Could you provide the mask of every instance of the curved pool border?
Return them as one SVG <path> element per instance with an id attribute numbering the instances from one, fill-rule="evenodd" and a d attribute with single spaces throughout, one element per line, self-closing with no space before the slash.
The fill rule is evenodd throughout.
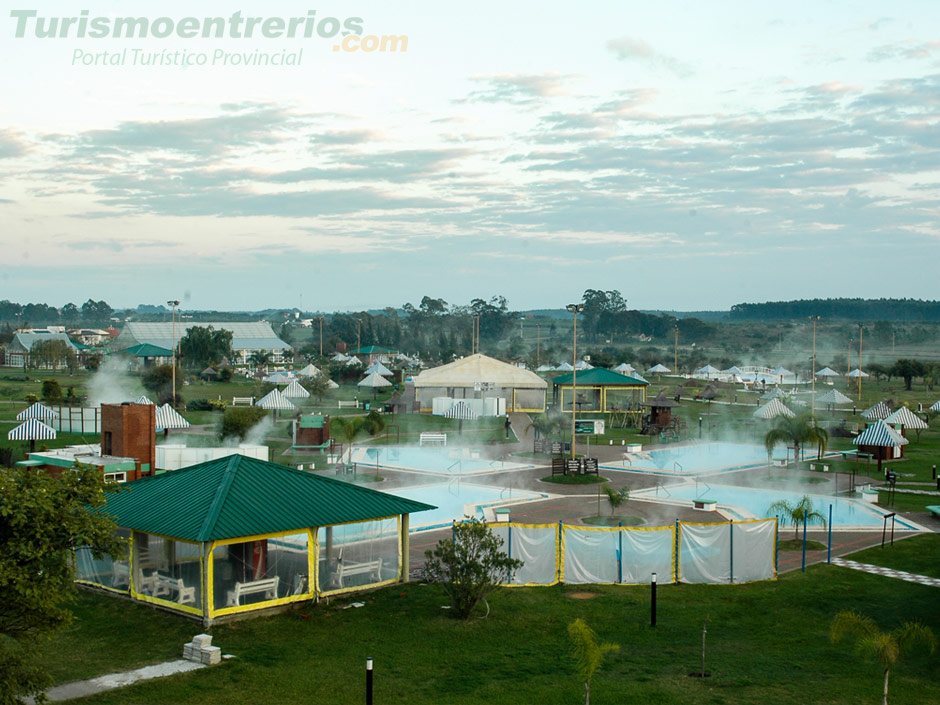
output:
<path id="1" fill-rule="evenodd" d="M 673 484 L 653 487 L 631 492 L 630 499 L 640 501 L 687 508 L 694 508 L 694 500 L 650 495 L 660 489 L 695 487 L 695 482 L 682 482 Z M 762 517 L 758 517 L 743 507 L 732 504 L 722 504 L 719 499 L 715 511 L 729 521 L 743 521 Z M 830 500 L 835 499 L 855 504 L 876 516 L 880 514 L 882 519 L 892 513 L 853 497 L 807 494 L 812 499 Z M 895 531 L 927 532 L 931 530 L 904 516 L 897 515 L 895 527 Z M 883 525 L 840 525 L 831 530 L 838 532 L 865 532 L 875 531 Z M 827 529 L 817 524 L 809 524 L 808 531 L 822 531 Z M 737 489 L 751 490 L 756 488 L 733 486 Z"/>

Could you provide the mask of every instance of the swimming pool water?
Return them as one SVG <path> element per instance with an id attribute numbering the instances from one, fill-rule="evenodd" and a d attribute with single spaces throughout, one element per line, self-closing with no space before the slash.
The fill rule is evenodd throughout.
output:
<path id="1" fill-rule="evenodd" d="M 435 475 L 454 476 L 478 475 L 526 468 L 532 466 L 518 463 L 512 463 L 472 457 L 467 449 L 459 448 L 369 447 L 354 449 L 353 460 L 360 465 L 395 470 L 401 470 Z"/>
<path id="2" fill-rule="evenodd" d="M 482 506 L 505 506 L 549 497 L 544 493 L 452 481 L 452 482 L 420 486 L 397 488 L 391 491 L 394 495 L 434 505 L 437 509 L 411 514 L 411 529 L 425 529 L 448 525 L 454 520 L 460 520 L 467 514 L 482 520 Z"/>
<path id="3" fill-rule="evenodd" d="M 770 505 L 779 500 L 784 500 L 794 504 L 798 503 L 805 493 L 721 485 L 690 484 L 666 486 L 659 490 L 658 499 L 662 501 L 705 499 L 716 500 L 721 508 L 729 507 L 731 514 L 743 519 L 773 517 L 777 513 L 769 511 Z M 830 503 L 832 507 L 832 528 L 857 527 L 879 528 L 883 526 L 884 512 L 864 502 L 844 497 L 832 497 L 821 495 L 808 495 L 812 501 L 814 509 L 828 518 Z M 656 489 L 636 493 L 632 496 L 638 498 L 657 499 Z M 904 529 L 916 528 L 898 518 L 896 527 Z"/>
<path id="4" fill-rule="evenodd" d="M 762 445 L 713 442 L 692 445 L 668 447 L 652 450 L 647 453 L 648 459 L 635 456 L 621 463 L 604 464 L 604 469 L 627 469 L 644 471 L 659 474 L 684 476 L 724 471 L 757 465 L 765 465 L 768 461 L 767 451 Z M 771 458 L 784 460 L 785 449 L 779 447 Z"/>

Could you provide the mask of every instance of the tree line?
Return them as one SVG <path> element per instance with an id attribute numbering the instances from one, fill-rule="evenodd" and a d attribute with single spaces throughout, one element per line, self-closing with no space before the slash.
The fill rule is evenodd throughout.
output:
<path id="1" fill-rule="evenodd" d="M 940 322 L 940 301 L 929 301 L 913 299 L 885 299 L 840 298 L 820 299 L 813 299 L 757 303 L 740 303 L 731 307 L 729 319 L 734 321 L 757 320 L 763 321 L 797 319 L 818 315 L 829 319 L 838 318 L 862 321 L 885 320 L 919 322 Z"/>

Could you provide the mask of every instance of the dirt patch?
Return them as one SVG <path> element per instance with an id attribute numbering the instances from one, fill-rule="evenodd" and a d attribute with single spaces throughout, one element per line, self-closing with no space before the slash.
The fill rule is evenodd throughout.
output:
<path id="1" fill-rule="evenodd" d="M 575 592 L 566 593 L 566 596 L 572 599 L 583 600 L 591 599 L 600 595 L 596 593 L 584 591 L 579 591 Z"/>

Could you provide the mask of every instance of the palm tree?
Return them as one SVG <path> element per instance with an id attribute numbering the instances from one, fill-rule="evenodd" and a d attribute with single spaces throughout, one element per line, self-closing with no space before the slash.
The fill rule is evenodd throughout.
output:
<path id="1" fill-rule="evenodd" d="M 829 439 L 829 434 L 825 429 L 817 425 L 816 420 L 808 412 L 792 417 L 778 417 L 774 428 L 767 432 L 764 441 L 768 455 L 770 455 L 777 443 L 792 443 L 795 461 L 799 463 L 800 455 L 800 447 L 809 443 L 817 444 L 819 457 L 825 452 Z"/>
<path id="2" fill-rule="evenodd" d="M 585 705 L 589 705 L 590 699 L 590 685 L 593 675 L 603 662 L 604 655 L 608 652 L 620 651 L 620 644 L 608 643 L 598 644 L 596 633 L 579 617 L 567 627 L 572 644 L 572 654 L 576 662 L 576 668 L 585 685 Z"/>
<path id="3" fill-rule="evenodd" d="M 611 516 L 613 516 L 616 509 L 618 509 L 625 501 L 629 499 L 629 488 L 624 487 L 618 491 L 608 484 L 604 484 L 603 489 L 607 496 L 611 509 Z"/>
<path id="4" fill-rule="evenodd" d="M 550 439 L 559 435 L 565 427 L 567 420 L 559 414 L 555 413 L 540 413 L 531 418 L 531 422 L 526 428 L 526 432 L 531 428 L 535 428 L 537 437 L 543 436 Z"/>
<path id="5" fill-rule="evenodd" d="M 805 518 L 807 523 L 815 521 L 819 521 L 825 528 L 827 518 L 819 511 L 815 509 L 809 496 L 805 495 L 796 504 L 792 503 L 786 500 L 779 500 L 770 505 L 768 513 L 781 515 L 784 519 L 784 523 L 792 523 L 794 527 L 794 540 L 798 539 L 799 528 Z"/>
<path id="6" fill-rule="evenodd" d="M 340 437 L 344 440 L 349 449 L 349 453 L 348 457 L 351 458 L 352 447 L 356 438 L 359 436 L 363 429 L 363 417 L 348 417 L 336 416 L 331 419 L 331 424 L 338 429 Z"/>
<path id="7" fill-rule="evenodd" d="M 261 369 L 262 367 L 266 369 L 272 360 L 272 353 L 261 350 L 255 350 L 248 359 L 256 368 Z"/>
<path id="8" fill-rule="evenodd" d="M 906 622 L 892 632 L 882 632 L 871 618 L 853 611 L 842 611 L 835 616 L 830 627 L 830 640 L 834 643 L 840 641 L 843 636 L 854 637 L 856 650 L 858 654 L 864 657 L 873 657 L 882 665 L 884 676 L 883 705 L 887 705 L 890 669 L 896 662 L 901 652 L 908 650 L 919 644 L 927 646 L 932 654 L 936 649 L 937 639 L 930 628 L 918 622 Z"/>

